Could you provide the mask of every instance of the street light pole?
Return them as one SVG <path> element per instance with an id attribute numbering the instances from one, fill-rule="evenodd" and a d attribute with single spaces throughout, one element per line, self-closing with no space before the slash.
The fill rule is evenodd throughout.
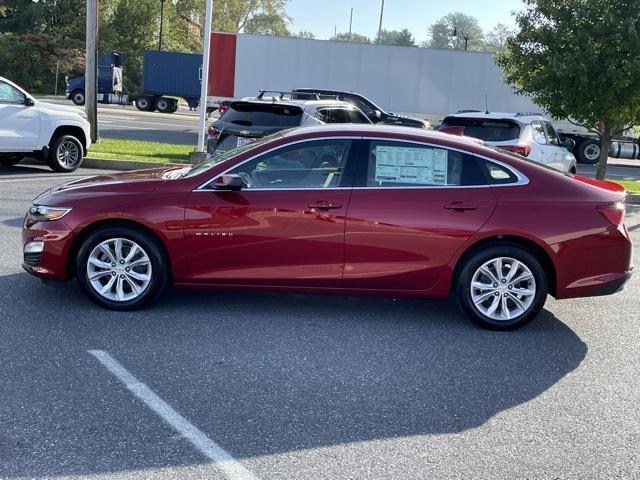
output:
<path id="1" fill-rule="evenodd" d="M 209 59 L 210 55 L 211 33 L 212 26 L 213 0 L 206 0 L 205 23 L 203 43 L 203 50 L 201 87 L 199 119 L 198 142 L 196 153 L 192 158 L 197 161 L 206 158 L 206 154 L 205 143 L 207 103 L 208 89 Z"/>
<path id="2" fill-rule="evenodd" d="M 353 8 L 351 8 L 350 14 L 349 33 L 348 37 L 348 41 L 351 42 L 352 38 L 352 28 L 353 12 Z"/>
<path id="3" fill-rule="evenodd" d="M 378 40 L 380 43 L 381 39 L 382 28 L 383 22 L 384 4 L 384 0 L 382 0 L 381 6 L 379 23 L 378 36 Z"/>
<path id="4" fill-rule="evenodd" d="M 159 41 L 158 51 L 162 51 L 162 44 L 163 30 L 163 26 L 164 6 L 165 0 L 160 0 L 161 5 L 160 20 Z"/>
<path id="5" fill-rule="evenodd" d="M 86 53 L 85 80 L 85 110 L 90 126 L 90 134 L 92 143 L 98 142 L 99 138 L 97 116 L 97 56 L 98 22 L 98 0 L 87 0 L 86 19 Z"/>

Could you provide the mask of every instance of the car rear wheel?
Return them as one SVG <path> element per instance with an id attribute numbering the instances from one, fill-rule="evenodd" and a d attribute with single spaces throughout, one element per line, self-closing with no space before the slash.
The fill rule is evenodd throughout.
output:
<path id="1" fill-rule="evenodd" d="M 50 168 L 57 172 L 71 172 L 76 170 L 81 165 L 84 155 L 83 147 L 80 141 L 74 135 L 61 135 L 51 142 L 47 161 Z"/>
<path id="2" fill-rule="evenodd" d="M 483 249 L 471 256 L 464 264 L 457 279 L 456 292 L 458 302 L 463 311 L 475 322 L 482 327 L 495 330 L 512 330 L 522 327 L 534 319 L 544 306 L 547 294 L 547 282 L 545 273 L 539 261 L 527 251 L 518 246 L 506 244 Z"/>
<path id="3" fill-rule="evenodd" d="M 115 310 L 132 310 L 141 307 L 158 296 L 164 289 L 168 281 L 168 269 L 160 246 L 157 241 L 141 230 L 127 227 L 106 227 L 93 232 L 83 243 L 79 251 L 76 269 L 77 278 L 90 299 L 100 306 Z"/>

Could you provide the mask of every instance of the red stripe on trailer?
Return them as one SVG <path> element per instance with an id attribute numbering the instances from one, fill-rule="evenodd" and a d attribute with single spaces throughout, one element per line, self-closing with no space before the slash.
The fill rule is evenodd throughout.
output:
<path id="1" fill-rule="evenodd" d="M 210 63 L 208 85 L 208 96 L 227 97 L 234 97 L 235 83 L 236 49 L 236 34 L 220 33 L 212 33 L 211 37 L 210 52 Z"/>

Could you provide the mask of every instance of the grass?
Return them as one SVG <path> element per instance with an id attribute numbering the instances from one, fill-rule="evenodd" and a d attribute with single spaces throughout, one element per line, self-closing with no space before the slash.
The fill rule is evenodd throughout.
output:
<path id="1" fill-rule="evenodd" d="M 189 153 L 195 149 L 193 145 L 174 144 L 155 142 L 132 140 L 110 139 L 104 139 L 98 144 L 92 145 L 89 151 L 88 158 L 95 158 L 121 160 L 163 163 L 188 163 Z"/>
<path id="2" fill-rule="evenodd" d="M 608 180 L 614 183 L 616 183 L 623 186 L 629 194 L 640 194 L 640 181 L 628 180 Z"/>

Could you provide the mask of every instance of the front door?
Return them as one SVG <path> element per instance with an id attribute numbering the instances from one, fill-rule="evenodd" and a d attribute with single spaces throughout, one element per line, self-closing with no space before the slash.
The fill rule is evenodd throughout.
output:
<path id="1" fill-rule="evenodd" d="M 433 286 L 457 250 L 486 223 L 494 209 L 496 202 L 478 158 L 458 151 L 421 144 L 383 140 L 372 140 L 367 142 L 358 161 L 359 171 L 350 204 L 346 226 L 344 287 L 412 291 L 427 291 Z"/>
<path id="2" fill-rule="evenodd" d="M 40 116 L 37 107 L 25 105 L 26 99 L 24 94 L 10 84 L 0 81 L 0 152 L 24 152 L 34 150 L 38 148 L 40 132 Z"/>
<path id="3" fill-rule="evenodd" d="M 185 223 L 185 232 L 190 269 L 193 282 L 220 284 L 332 287 L 339 286 L 344 264 L 344 224 L 351 193 L 352 179 L 345 172 L 351 148 L 351 139 L 328 139 L 302 142 L 280 148 L 244 162 L 225 173 L 241 175 L 244 184 L 241 191 L 216 191 L 205 187 L 195 191 L 188 198 Z"/>

